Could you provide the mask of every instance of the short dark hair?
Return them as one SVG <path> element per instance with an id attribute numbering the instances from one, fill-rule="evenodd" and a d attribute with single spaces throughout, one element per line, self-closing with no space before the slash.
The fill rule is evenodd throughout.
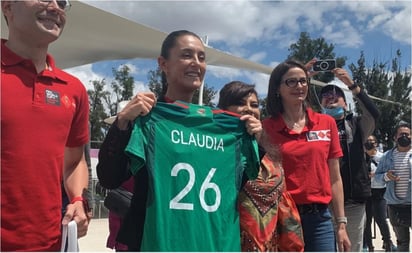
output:
<path id="1" fill-rule="evenodd" d="M 250 94 L 255 94 L 257 98 L 258 96 L 257 92 L 255 89 L 255 85 L 247 84 L 243 82 L 239 81 L 233 81 L 224 85 L 224 87 L 220 90 L 219 97 L 218 105 L 217 106 L 222 109 L 227 109 L 229 106 L 242 104 L 241 103 L 243 98 L 246 96 Z"/>
<path id="2" fill-rule="evenodd" d="M 176 44 L 176 42 L 179 37 L 189 35 L 193 36 L 197 38 L 201 41 L 202 41 L 200 37 L 196 34 L 192 32 L 185 30 L 178 30 L 170 33 L 167 36 L 163 41 L 161 48 L 161 52 L 160 54 L 163 58 L 168 59 L 169 57 L 171 47 L 172 49 Z M 162 71 L 161 75 L 162 89 L 162 95 L 166 94 L 168 83 L 167 85 L 167 81 L 165 73 Z"/>
<path id="3" fill-rule="evenodd" d="M 282 81 L 282 77 L 292 68 L 299 68 L 303 70 L 305 74 L 307 79 L 309 79 L 307 70 L 303 63 L 293 59 L 289 59 L 281 63 L 275 67 L 271 74 L 269 81 L 267 99 L 267 104 L 266 108 L 269 115 L 274 117 L 283 112 L 284 110 L 281 97 L 280 98 L 279 89 Z M 308 89 L 308 94 L 305 100 L 306 102 L 305 106 L 309 106 L 309 101 L 310 89 Z M 308 80 L 308 85 L 310 83 Z"/>
<path id="4" fill-rule="evenodd" d="M 373 141 L 376 141 L 374 142 L 378 143 L 378 140 L 376 136 L 372 134 L 368 136 L 369 137 L 367 138 L 372 137 Z"/>
<path id="5" fill-rule="evenodd" d="M 411 129 L 411 125 L 408 123 L 404 121 L 400 121 L 395 128 L 393 133 L 393 137 L 396 137 L 397 133 L 400 128 L 407 128 Z"/>

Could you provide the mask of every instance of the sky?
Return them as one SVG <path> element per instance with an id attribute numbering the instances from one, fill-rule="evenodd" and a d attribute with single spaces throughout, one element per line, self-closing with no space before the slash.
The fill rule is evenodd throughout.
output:
<path id="1" fill-rule="evenodd" d="M 412 73 L 411 59 L 412 55 L 411 48 L 412 32 L 411 1 L 301 1 L 250 1 L 245 0 L 219 1 L 214 0 L 202 1 L 81 1 L 128 19 L 167 33 L 176 30 L 186 29 L 196 33 L 203 38 L 207 37 L 209 46 L 249 60 L 273 67 L 286 59 L 289 53 L 288 48 L 299 39 L 301 32 L 307 32 L 313 40 L 322 37 L 330 44 L 334 44 L 336 57 L 347 57 L 345 70 L 349 64 L 357 62 L 363 50 L 367 67 L 371 67 L 374 61 L 390 63 L 399 48 L 402 54 L 401 67 Z M 66 69 L 71 73 L 80 78 L 87 88 L 91 88 L 90 81 L 105 79 L 109 85 L 113 77 L 112 69 L 124 64 L 128 65 L 135 80 L 135 92 L 147 90 L 147 72 L 157 68 L 157 60 L 131 59 L 129 60 L 107 61 Z M 238 69 L 219 67 L 208 65 L 204 82 L 218 91 L 226 83 L 237 80 L 256 85 L 259 97 L 264 98 L 267 93 L 269 75 Z"/>

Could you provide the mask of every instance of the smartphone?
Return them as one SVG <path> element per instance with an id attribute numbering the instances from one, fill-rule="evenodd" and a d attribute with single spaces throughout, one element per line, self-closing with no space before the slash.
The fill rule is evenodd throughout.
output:
<path id="1" fill-rule="evenodd" d="M 313 70 L 316 71 L 324 71 L 322 72 L 330 71 L 336 68 L 336 60 L 334 59 L 327 59 L 323 60 L 320 60 L 315 62 L 313 66 Z"/>

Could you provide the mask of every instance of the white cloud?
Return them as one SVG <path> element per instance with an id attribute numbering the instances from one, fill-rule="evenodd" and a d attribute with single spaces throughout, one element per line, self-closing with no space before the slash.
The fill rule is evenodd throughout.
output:
<path id="1" fill-rule="evenodd" d="M 269 75 L 258 73 L 248 72 L 245 74 L 251 81 L 250 83 L 255 85 L 255 88 L 260 98 L 265 98 L 267 94 L 268 91 Z"/>
<path id="2" fill-rule="evenodd" d="M 93 89 L 93 87 L 91 83 L 91 81 L 104 79 L 105 77 L 96 73 L 92 70 L 92 64 L 89 64 L 81 66 L 67 69 L 64 70 L 71 74 L 77 77 L 83 84 L 86 88 L 87 90 L 89 89 Z"/>
<path id="3" fill-rule="evenodd" d="M 357 48 L 363 44 L 363 40 L 361 36 L 357 30 L 346 20 L 344 21 L 339 22 L 340 29 L 335 31 L 335 27 L 338 25 L 335 23 L 324 26 L 324 31 L 320 34 L 330 43 L 335 44 L 339 44 L 344 47 L 353 47 Z"/>
<path id="4" fill-rule="evenodd" d="M 411 26 L 412 21 L 411 16 L 411 8 L 407 9 L 404 9 L 396 14 L 385 22 L 383 26 L 384 30 L 383 30 L 386 35 L 391 36 L 395 41 L 399 41 L 403 43 L 411 45 L 411 40 L 412 36 L 411 32 L 412 30 Z"/>
<path id="5" fill-rule="evenodd" d="M 209 65 L 207 66 L 206 79 L 208 76 L 212 76 L 216 78 L 233 79 L 231 80 L 236 79 L 236 77 L 242 74 L 242 70 L 233 68 L 224 67 Z"/>
<path id="6" fill-rule="evenodd" d="M 269 65 L 273 67 L 280 61 L 285 60 L 285 49 L 289 48 L 291 43 L 295 43 L 299 37 L 301 32 L 308 32 L 312 38 L 324 37 L 327 42 L 334 44 L 336 53 L 342 55 L 336 48 L 351 49 L 358 52 L 365 49 L 369 50 L 367 58 L 375 57 L 387 61 L 386 55 L 382 57 L 382 48 L 387 46 L 381 42 L 393 42 L 395 48 L 398 43 L 411 46 L 411 1 L 247 1 L 242 1 L 84 1 L 90 4 L 97 6 L 129 19 L 165 32 L 180 29 L 185 29 L 193 31 L 202 37 L 207 34 L 210 46 L 243 58 Z M 256 84 L 259 95 L 266 95 L 269 76 L 237 69 L 209 66 L 205 77 L 222 78 L 222 86 L 226 80 L 242 80 Z M 369 39 L 379 33 L 379 43 Z M 144 69 L 135 69 L 138 73 L 142 74 Z"/>
<path id="7" fill-rule="evenodd" d="M 207 35 L 211 44 L 216 43 L 223 43 L 230 47 L 240 48 L 249 43 L 257 43 L 268 40 L 277 41 L 279 47 L 289 47 L 290 41 L 296 41 L 301 31 L 307 31 L 311 33 L 320 33 L 334 43 L 356 48 L 362 45 L 365 30 L 380 30 L 397 41 L 410 42 L 411 4 L 407 1 L 286 1 L 282 2 L 266 1 L 129 1 L 118 3 L 121 1 L 85 1 L 91 4 L 100 7 L 127 18 L 167 32 L 178 29 L 186 29 L 191 30 L 202 36 Z"/>
<path id="8" fill-rule="evenodd" d="M 92 64 L 89 64 L 81 66 L 67 69 L 64 70 L 77 77 L 83 84 L 86 88 L 86 90 L 93 89 L 92 82 L 96 80 L 100 81 L 104 79 L 107 85 L 106 90 L 111 91 L 111 89 L 109 85 L 113 80 L 112 72 L 110 72 L 110 76 L 106 75 L 102 75 L 95 72 L 92 68 Z M 135 93 L 144 91 L 148 91 L 148 87 L 141 81 L 135 80 L 135 86 L 134 91 Z M 130 62 L 125 64 L 130 68 L 130 73 L 132 76 L 137 73 L 139 73 L 137 66 Z M 120 68 L 120 66 L 117 67 Z"/>
<path id="9" fill-rule="evenodd" d="M 253 54 L 249 57 L 249 60 L 256 62 L 260 62 L 262 59 L 266 58 L 267 54 L 266 52 L 257 52 Z"/>

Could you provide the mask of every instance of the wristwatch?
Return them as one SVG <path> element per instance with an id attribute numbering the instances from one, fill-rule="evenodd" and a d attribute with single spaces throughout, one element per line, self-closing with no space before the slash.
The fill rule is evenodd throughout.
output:
<path id="1" fill-rule="evenodd" d="M 359 85 L 355 83 L 351 86 L 347 88 L 349 88 L 349 90 L 353 90 L 358 87 L 359 87 Z"/>

